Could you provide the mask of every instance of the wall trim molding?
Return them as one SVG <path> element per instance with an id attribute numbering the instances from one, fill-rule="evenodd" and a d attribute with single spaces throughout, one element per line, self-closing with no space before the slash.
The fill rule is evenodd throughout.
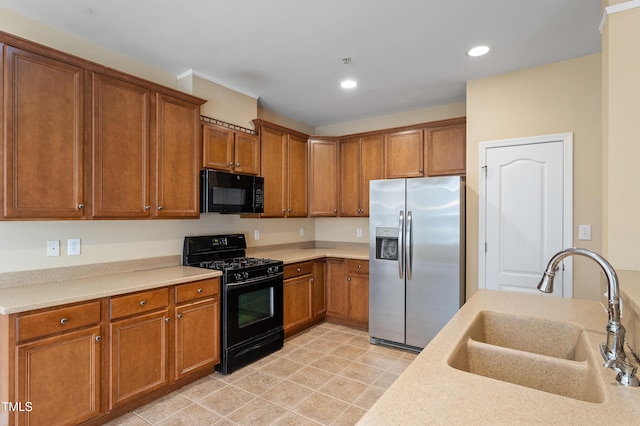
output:
<path id="1" fill-rule="evenodd" d="M 603 11 L 603 13 L 599 28 L 600 33 L 602 33 L 608 15 L 640 7 L 640 0 L 631 0 L 626 2 L 606 7 Z"/>

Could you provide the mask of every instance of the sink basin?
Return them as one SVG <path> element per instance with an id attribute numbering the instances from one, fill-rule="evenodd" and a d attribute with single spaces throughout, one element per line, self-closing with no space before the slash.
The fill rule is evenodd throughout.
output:
<path id="1" fill-rule="evenodd" d="M 584 360 L 584 354 L 576 353 L 580 336 L 582 335 L 583 329 L 580 325 L 574 323 L 527 317 L 488 311 L 482 311 L 476 318 L 471 327 L 469 337 L 478 342 L 559 358 L 577 360 Z"/>
<path id="2" fill-rule="evenodd" d="M 468 331 L 457 346 L 448 361 L 450 366 L 459 370 L 493 379 L 588 402 L 599 403 L 604 401 L 602 385 L 597 374 L 597 368 L 602 368 L 593 359 L 584 330 L 579 324 L 484 311 L 478 314 Z"/>

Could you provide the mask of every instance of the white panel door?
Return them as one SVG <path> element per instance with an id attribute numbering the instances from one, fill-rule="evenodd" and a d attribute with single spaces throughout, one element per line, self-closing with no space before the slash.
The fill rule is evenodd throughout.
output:
<path id="1" fill-rule="evenodd" d="M 549 260 L 553 255 L 564 248 L 564 170 L 564 149 L 562 140 L 552 142 L 493 147 L 486 150 L 486 181 L 485 204 L 486 213 L 485 258 L 486 288 L 540 294 L 536 287 Z M 558 273 L 553 295 L 563 296 L 563 274 Z"/>

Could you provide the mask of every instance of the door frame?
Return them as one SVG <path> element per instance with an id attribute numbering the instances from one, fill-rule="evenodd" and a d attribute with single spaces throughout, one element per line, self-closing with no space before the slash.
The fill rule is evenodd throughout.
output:
<path id="1" fill-rule="evenodd" d="M 573 247 L 573 133 L 563 133 L 481 142 L 479 146 L 479 184 L 478 239 L 478 288 L 486 288 L 486 254 L 485 250 L 486 234 L 486 157 L 488 149 L 494 148 L 555 142 L 563 142 L 563 189 L 564 193 L 563 202 L 563 248 Z M 573 298 L 572 268 L 572 261 L 570 257 L 564 259 L 562 297 Z"/>

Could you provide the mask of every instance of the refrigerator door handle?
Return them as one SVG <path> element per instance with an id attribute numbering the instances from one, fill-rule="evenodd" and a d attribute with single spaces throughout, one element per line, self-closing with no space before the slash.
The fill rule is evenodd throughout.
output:
<path id="1" fill-rule="evenodd" d="M 406 242 L 408 254 L 407 252 L 406 256 L 406 260 L 407 264 L 406 271 L 407 280 L 411 280 L 412 278 L 413 251 L 413 243 L 412 220 L 412 212 L 408 210 L 406 221 Z"/>
<path id="2" fill-rule="evenodd" d="M 404 237 L 404 211 L 400 211 L 399 214 L 398 237 L 398 251 L 399 249 L 398 258 L 398 271 L 399 279 L 403 279 L 403 274 L 405 262 Z"/>

